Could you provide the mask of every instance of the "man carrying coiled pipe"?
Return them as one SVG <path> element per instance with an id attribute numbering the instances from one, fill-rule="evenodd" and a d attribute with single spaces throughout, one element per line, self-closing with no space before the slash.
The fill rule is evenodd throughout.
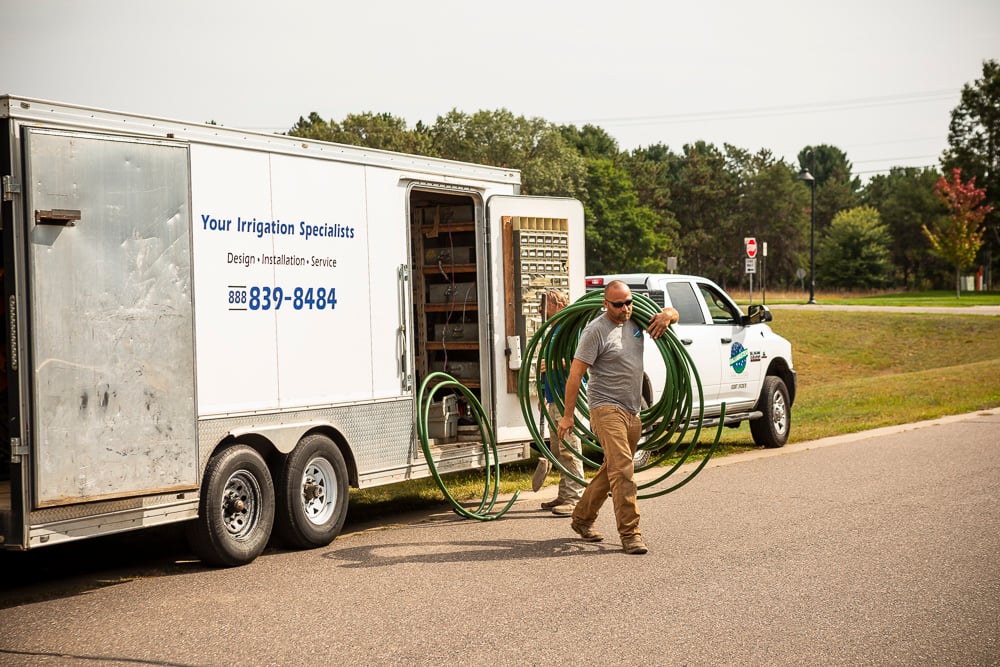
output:
<path id="1" fill-rule="evenodd" d="M 609 283 L 604 290 L 604 314 L 596 318 L 585 327 L 581 335 L 566 383 L 563 415 L 558 424 L 557 436 L 560 441 L 573 430 L 576 404 L 583 376 L 589 372 L 587 388 L 591 429 L 598 439 L 604 452 L 604 460 L 596 475 L 590 482 L 573 511 L 571 527 L 584 541 L 603 541 L 603 535 L 592 529 L 600 510 L 610 491 L 623 551 L 629 554 L 643 554 L 648 551 L 640 531 L 633 458 L 643 429 L 640 419 L 644 337 L 642 329 L 631 320 L 632 302 L 631 290 L 624 282 L 616 280 Z M 663 335 L 668 326 L 678 321 L 678 312 L 669 306 L 651 318 L 647 331 L 654 340 Z"/>

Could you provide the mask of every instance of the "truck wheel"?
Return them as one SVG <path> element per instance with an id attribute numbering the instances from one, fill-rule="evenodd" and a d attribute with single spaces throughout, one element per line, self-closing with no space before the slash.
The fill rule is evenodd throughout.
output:
<path id="1" fill-rule="evenodd" d="M 644 449 L 638 448 L 637 449 L 633 457 L 634 470 L 639 471 L 648 465 L 648 464 L 652 458 L 653 451 Z M 640 409 L 645 410 L 649 408 L 649 403 L 647 398 L 644 395 L 641 399 L 641 404 Z M 641 446 L 646 440 L 647 438 L 641 437 L 638 444 Z"/>
<path id="2" fill-rule="evenodd" d="M 349 485 L 346 465 L 340 450 L 330 438 L 314 433 L 302 439 L 287 458 L 278 483 L 278 513 L 276 530 L 283 543 L 294 548 L 312 548 L 329 544 L 341 532 L 347 513 Z"/>
<path id="3" fill-rule="evenodd" d="M 246 445 L 238 445 L 221 450 L 211 458 L 204 473 L 198 519 L 189 526 L 188 535 L 191 546 L 204 563 L 226 567 L 241 565 L 251 562 L 264 551 L 271 534 L 275 515 L 274 488 L 267 465 L 258 452 Z"/>
<path id="4" fill-rule="evenodd" d="M 750 428 L 755 444 L 768 448 L 779 448 L 786 444 L 789 434 L 791 423 L 788 392 L 785 384 L 782 379 L 776 376 L 767 376 L 764 381 L 758 405 L 758 409 L 763 412 L 763 417 L 750 421 Z"/>

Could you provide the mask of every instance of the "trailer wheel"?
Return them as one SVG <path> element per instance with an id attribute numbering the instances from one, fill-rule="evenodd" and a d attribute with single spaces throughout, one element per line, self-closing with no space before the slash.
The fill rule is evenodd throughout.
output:
<path id="1" fill-rule="evenodd" d="M 189 526 L 188 537 L 192 548 L 205 563 L 225 567 L 241 565 L 251 562 L 264 551 L 271 534 L 275 515 L 275 501 L 274 488 L 267 465 L 258 452 L 246 445 L 237 445 L 220 451 L 211 458 L 205 470 L 198 519 Z"/>
<path id="2" fill-rule="evenodd" d="M 768 448 L 779 448 L 786 444 L 788 439 L 791 425 L 791 417 L 788 392 L 783 380 L 776 376 L 767 376 L 764 381 L 758 405 L 763 414 L 761 418 L 750 421 L 750 428 L 755 444 Z"/>
<path id="3" fill-rule="evenodd" d="M 347 514 L 349 486 L 347 468 L 342 454 L 334 442 L 324 435 L 314 434 L 302 439 L 286 459 L 277 488 L 278 501 L 277 532 L 283 543 L 294 548 L 312 548 L 329 544 L 341 531 Z"/>

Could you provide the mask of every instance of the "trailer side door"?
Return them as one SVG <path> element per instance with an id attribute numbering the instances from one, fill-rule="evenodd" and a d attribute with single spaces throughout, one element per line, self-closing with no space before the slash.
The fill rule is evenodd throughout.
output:
<path id="1" fill-rule="evenodd" d="M 197 487 L 197 470 L 190 234 L 189 148 L 176 142 L 35 128 L 23 129 L 26 194 L 25 227 L 32 376 L 30 400 L 34 506 L 41 507 Z"/>

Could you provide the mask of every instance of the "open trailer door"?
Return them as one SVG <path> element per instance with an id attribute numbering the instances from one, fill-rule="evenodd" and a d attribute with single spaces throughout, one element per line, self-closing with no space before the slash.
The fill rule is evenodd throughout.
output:
<path id="1" fill-rule="evenodd" d="M 574 301 L 585 291 L 584 216 L 582 204 L 575 199 L 519 196 L 493 196 L 486 202 L 489 224 L 494 236 L 499 232 L 503 252 L 502 263 L 502 299 L 496 307 L 495 321 L 504 323 L 502 334 L 509 355 L 494 355 L 498 426 L 497 431 L 499 440 L 527 432 L 516 393 L 520 351 L 542 323 L 538 308 L 543 290 L 554 287 L 566 291 Z"/>

